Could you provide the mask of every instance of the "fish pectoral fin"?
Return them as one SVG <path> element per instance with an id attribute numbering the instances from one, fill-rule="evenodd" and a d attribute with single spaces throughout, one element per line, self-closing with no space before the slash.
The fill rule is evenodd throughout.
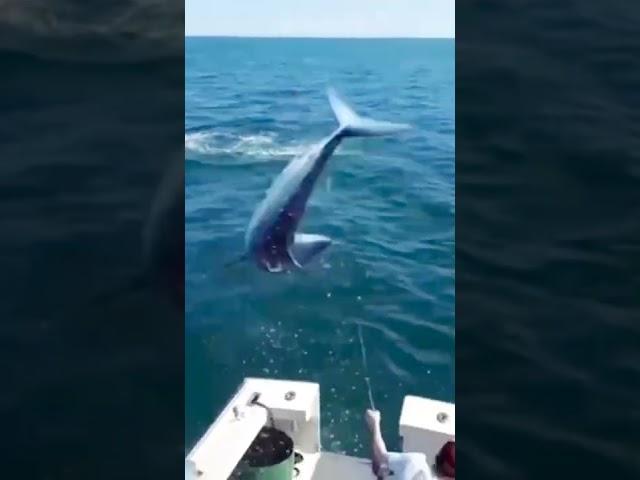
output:
<path id="1" fill-rule="evenodd" d="M 326 236 L 313 234 L 296 233 L 293 241 L 289 248 L 289 254 L 294 264 L 299 268 L 303 267 L 319 254 L 332 244 L 332 240 Z"/>

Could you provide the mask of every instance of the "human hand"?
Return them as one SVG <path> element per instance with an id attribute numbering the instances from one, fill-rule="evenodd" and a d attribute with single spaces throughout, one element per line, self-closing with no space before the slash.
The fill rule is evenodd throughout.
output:
<path id="1" fill-rule="evenodd" d="M 369 428 L 372 429 L 379 427 L 380 423 L 381 417 L 380 411 L 376 410 L 368 409 L 367 410 L 365 414 L 365 420 Z"/>

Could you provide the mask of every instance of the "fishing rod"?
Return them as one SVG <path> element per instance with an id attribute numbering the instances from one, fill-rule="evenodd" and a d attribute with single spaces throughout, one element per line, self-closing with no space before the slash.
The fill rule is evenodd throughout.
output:
<path id="1" fill-rule="evenodd" d="M 367 357 L 365 344 L 363 339 L 362 326 L 360 322 L 357 322 L 358 335 L 359 339 L 362 359 L 364 370 L 364 377 L 367 389 L 370 406 L 372 410 L 376 410 L 372 392 L 371 381 L 368 372 Z"/>

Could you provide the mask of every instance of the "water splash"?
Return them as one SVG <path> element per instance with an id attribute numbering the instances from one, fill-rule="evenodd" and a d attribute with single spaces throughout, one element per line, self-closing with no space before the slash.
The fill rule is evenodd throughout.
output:
<path id="1" fill-rule="evenodd" d="M 247 156 L 259 159 L 276 159 L 285 160 L 303 153 L 311 144 L 278 144 L 276 135 L 271 133 L 262 133 L 236 136 L 223 133 L 200 131 L 185 134 L 185 148 L 186 152 L 209 155 L 224 154 Z"/>

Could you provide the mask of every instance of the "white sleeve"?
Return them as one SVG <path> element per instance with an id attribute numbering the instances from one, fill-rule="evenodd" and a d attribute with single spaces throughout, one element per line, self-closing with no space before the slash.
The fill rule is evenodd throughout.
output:
<path id="1" fill-rule="evenodd" d="M 392 480 L 432 480 L 434 479 L 424 454 L 418 453 L 402 453 L 390 452 L 388 455 L 389 468 L 393 474 L 390 478 Z"/>

